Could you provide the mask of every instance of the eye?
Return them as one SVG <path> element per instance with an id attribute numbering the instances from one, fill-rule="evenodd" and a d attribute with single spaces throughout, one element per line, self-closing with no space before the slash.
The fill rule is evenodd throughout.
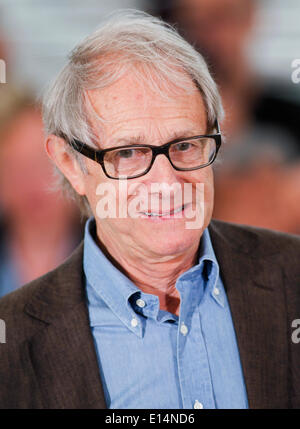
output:
<path id="1" fill-rule="evenodd" d="M 174 148 L 176 151 L 183 152 L 188 150 L 192 148 L 193 144 L 189 142 L 182 142 L 177 144 L 176 144 Z"/>
<path id="2" fill-rule="evenodd" d="M 117 156 L 120 158 L 126 159 L 131 158 L 135 155 L 135 150 L 131 149 L 122 149 L 124 150 L 120 150 L 117 152 Z"/>

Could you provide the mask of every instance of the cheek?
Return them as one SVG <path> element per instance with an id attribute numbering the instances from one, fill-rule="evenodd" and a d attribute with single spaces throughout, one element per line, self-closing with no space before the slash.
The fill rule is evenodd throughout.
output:
<path id="1" fill-rule="evenodd" d="M 85 159 L 85 168 L 87 171 L 83 176 L 85 194 L 89 202 L 92 211 L 95 215 L 95 209 L 98 202 L 101 197 L 97 193 L 99 185 L 106 182 L 106 177 L 103 172 L 101 165 L 98 164 L 89 159 Z"/>
<path id="2" fill-rule="evenodd" d="M 213 171 L 211 167 L 208 167 L 203 169 L 197 170 L 194 173 L 193 171 L 191 177 L 189 178 L 189 182 L 192 182 L 195 186 L 199 185 L 203 186 L 204 190 L 204 197 L 206 202 L 208 202 L 212 200 L 214 195 L 214 186 Z"/>
<path id="3" fill-rule="evenodd" d="M 207 174 L 206 180 L 205 183 L 205 194 L 207 195 L 205 198 L 205 199 L 208 203 L 213 204 L 214 194 L 214 181 L 213 172 L 211 168 L 210 168 Z"/>
<path id="4" fill-rule="evenodd" d="M 203 208 L 204 212 L 204 220 L 205 226 L 207 226 L 211 218 L 213 210 L 214 200 L 214 184 L 213 171 L 211 167 L 207 168 L 199 171 L 197 177 L 194 181 L 195 184 L 199 184 L 200 193 L 202 193 L 200 198 L 198 194 L 198 197 L 203 200 L 204 206 Z"/>
<path id="5" fill-rule="evenodd" d="M 116 217 L 120 212 L 120 206 L 122 206 L 122 199 L 119 201 L 119 181 L 107 178 L 100 167 L 94 165 L 88 169 L 88 173 L 84 177 L 85 193 L 94 216 L 104 224 L 109 223 L 117 223 L 122 221 L 125 219 L 116 219 Z"/>
<path id="6" fill-rule="evenodd" d="M 204 186 L 204 192 L 205 210 L 207 214 L 207 216 L 211 217 L 213 209 L 214 201 L 214 180 L 212 168 L 210 168 L 207 174 L 207 179 Z"/>
<path id="7" fill-rule="evenodd" d="M 84 182 L 85 194 L 88 200 L 91 209 L 95 217 L 96 213 L 96 207 L 99 201 L 102 197 L 99 195 L 97 195 L 99 185 L 102 183 L 99 174 L 93 174 L 92 174 L 90 170 L 83 178 Z"/>

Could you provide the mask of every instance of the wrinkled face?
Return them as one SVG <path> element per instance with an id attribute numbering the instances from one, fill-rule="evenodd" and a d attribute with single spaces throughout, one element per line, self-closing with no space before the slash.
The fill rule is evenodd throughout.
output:
<path id="1" fill-rule="evenodd" d="M 164 257 L 180 254 L 194 247 L 197 248 L 203 231 L 210 221 L 213 207 L 213 176 L 211 166 L 193 171 L 177 171 L 173 168 L 165 155 L 161 154 L 156 159 L 150 171 L 143 176 L 135 179 L 127 180 L 127 192 L 124 181 L 110 179 L 106 177 L 100 165 L 92 160 L 85 158 L 88 174 L 83 177 L 85 193 L 88 199 L 96 219 L 98 236 L 104 243 L 110 240 L 118 243 L 121 249 L 134 249 L 145 255 Z M 88 96 L 97 114 L 104 120 L 98 128 L 99 148 L 103 149 L 130 144 L 147 144 L 159 146 L 175 139 L 205 134 L 207 119 L 204 105 L 200 92 L 172 91 L 171 83 L 169 89 L 170 97 L 164 97 L 128 74 L 113 85 L 103 90 L 89 92 Z M 116 204 L 116 214 L 122 213 L 122 218 L 100 218 L 102 203 L 109 193 L 101 193 L 105 189 L 115 189 L 110 193 Z M 131 152 L 122 153 L 122 162 L 127 163 Z M 147 193 L 147 207 L 145 207 L 145 189 Z M 138 204 L 137 195 L 143 196 Z M 127 211 L 127 216 L 124 216 L 124 206 Z M 134 194 L 128 195 L 129 188 Z M 185 184 L 188 191 L 184 194 Z M 156 185 L 162 185 L 159 191 Z M 186 150 L 186 145 L 179 149 Z M 170 201 L 169 208 L 166 200 Z M 191 222 L 189 228 L 187 222 Z"/>

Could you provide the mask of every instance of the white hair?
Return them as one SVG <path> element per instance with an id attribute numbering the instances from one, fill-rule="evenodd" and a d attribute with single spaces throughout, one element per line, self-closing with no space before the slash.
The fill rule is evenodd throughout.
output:
<path id="1" fill-rule="evenodd" d="M 75 138 L 95 147 L 96 137 L 90 120 L 93 113 L 86 92 L 90 90 L 106 88 L 118 80 L 129 70 L 134 73 L 148 85 L 161 94 L 166 96 L 168 83 L 172 83 L 175 87 L 189 91 L 193 82 L 202 95 L 207 114 L 207 129 L 212 129 L 216 119 L 222 120 L 223 114 L 221 99 L 216 85 L 203 58 L 188 42 L 183 39 L 173 27 L 159 19 L 140 11 L 130 10 L 123 10 L 109 16 L 98 29 L 77 46 L 70 54 L 69 60 L 45 95 L 43 101 L 43 114 L 46 133 L 64 137 L 70 140 Z M 68 181 L 62 176 L 61 184 L 69 196 L 75 197 L 83 212 L 89 216 L 90 213 L 86 198 L 78 196 Z M 67 145 L 72 153 L 80 160 L 81 156 Z M 85 166 L 81 160 L 82 169 Z M 160 79 L 153 79 L 154 75 Z"/>

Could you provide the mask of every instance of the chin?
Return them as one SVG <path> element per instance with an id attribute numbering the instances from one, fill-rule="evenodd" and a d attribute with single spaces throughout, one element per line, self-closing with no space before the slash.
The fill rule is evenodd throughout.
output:
<path id="1" fill-rule="evenodd" d="M 200 238 L 202 234 L 202 230 L 186 230 L 182 232 L 172 231 L 173 232 L 161 231 L 156 233 L 153 231 L 150 236 L 148 235 L 143 238 L 145 238 L 143 246 L 153 253 L 157 255 L 164 256 L 180 254 L 184 253 L 188 251 L 193 247 L 197 248 L 199 244 Z"/>

